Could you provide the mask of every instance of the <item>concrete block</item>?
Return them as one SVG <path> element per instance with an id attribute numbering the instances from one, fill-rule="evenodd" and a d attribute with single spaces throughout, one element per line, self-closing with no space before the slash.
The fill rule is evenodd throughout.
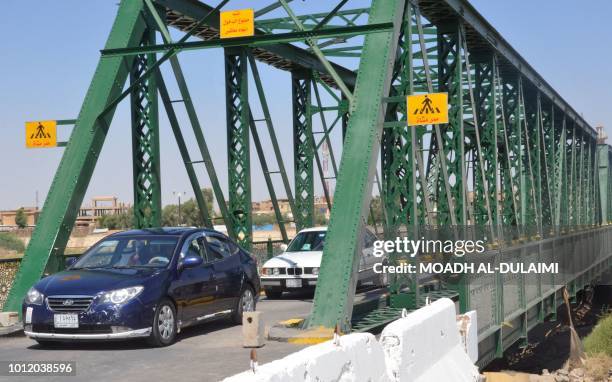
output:
<path id="1" fill-rule="evenodd" d="M 252 312 L 245 312 L 244 311 L 242 321 L 243 347 L 260 347 L 264 346 L 265 342 L 265 331 L 263 318 L 260 311 L 254 311 Z"/>
<path id="2" fill-rule="evenodd" d="M 7 327 L 15 324 L 19 322 L 18 312 L 0 312 L 0 326 L 2 326 Z"/>
<path id="3" fill-rule="evenodd" d="M 456 321 L 459 332 L 461 345 L 474 364 L 478 361 L 478 334 L 477 311 L 469 311 L 462 315 L 458 315 Z"/>
<path id="4" fill-rule="evenodd" d="M 479 375 L 478 370 L 462 347 L 457 328 L 454 302 L 449 299 L 441 299 L 387 325 L 381 334 L 380 339 L 385 355 L 388 374 L 392 376 L 392 381 L 412 381 L 416 382 L 443 381 L 449 382 L 458 381 L 479 381 Z"/>
<path id="5" fill-rule="evenodd" d="M 225 379 L 226 382 L 282 382 L 305 381 L 378 382 L 390 382 L 386 372 L 383 349 L 372 334 L 366 333 L 357 333 L 340 337 L 337 345 L 333 341 L 329 341 L 309 347 L 280 359 L 258 367 L 255 373 L 250 370 Z"/>

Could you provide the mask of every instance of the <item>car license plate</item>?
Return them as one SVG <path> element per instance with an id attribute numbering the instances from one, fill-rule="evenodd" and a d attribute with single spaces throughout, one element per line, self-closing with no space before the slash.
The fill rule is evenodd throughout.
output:
<path id="1" fill-rule="evenodd" d="M 301 288 L 302 286 L 302 280 L 300 279 L 287 279 L 286 282 L 286 287 L 289 288 Z"/>
<path id="2" fill-rule="evenodd" d="M 57 328 L 78 328 L 79 326 L 78 319 L 78 315 L 76 314 L 55 314 L 54 317 L 54 327 Z"/>

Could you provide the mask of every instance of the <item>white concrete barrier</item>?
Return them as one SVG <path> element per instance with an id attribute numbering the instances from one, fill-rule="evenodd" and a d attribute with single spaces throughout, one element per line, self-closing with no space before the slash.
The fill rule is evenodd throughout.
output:
<path id="1" fill-rule="evenodd" d="M 459 329 L 460 340 L 464 350 L 468 355 L 471 361 L 475 364 L 478 360 L 478 332 L 477 311 L 469 311 L 462 315 L 458 315 L 456 320 L 458 331 Z"/>
<path id="2" fill-rule="evenodd" d="M 314 381 L 365 382 L 473 382 L 481 380 L 478 370 L 474 363 L 477 358 L 477 332 L 476 311 L 469 312 L 465 315 L 456 316 L 454 302 L 449 299 L 441 299 L 387 325 L 381 334 L 379 342 L 371 333 L 357 333 L 340 337 L 337 345 L 331 341 L 309 347 L 280 359 L 258 367 L 255 372 L 250 370 L 225 379 L 226 382 L 310 382 Z"/>
<path id="3" fill-rule="evenodd" d="M 463 349 L 457 328 L 454 302 L 449 299 L 440 299 L 433 303 L 389 324 L 383 331 L 380 338 L 385 353 L 388 372 L 394 381 L 432 382 L 437 381 L 453 382 L 457 381 L 479 381 L 479 375 L 478 370 Z"/>
<path id="4" fill-rule="evenodd" d="M 382 347 L 373 335 L 368 333 L 357 333 L 340 337 L 337 345 L 330 341 L 311 346 L 295 353 L 289 355 L 282 359 L 271 362 L 256 368 L 256 373 L 250 370 L 225 379 L 226 382 L 280 382 L 303 381 L 374 382 L 390 382 L 386 372 L 385 358 Z"/>

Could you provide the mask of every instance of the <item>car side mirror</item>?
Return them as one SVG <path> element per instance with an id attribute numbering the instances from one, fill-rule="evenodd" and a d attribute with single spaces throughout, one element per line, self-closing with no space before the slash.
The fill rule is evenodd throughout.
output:
<path id="1" fill-rule="evenodd" d="M 288 245 L 284 243 L 280 245 L 280 248 L 283 252 L 287 250 L 288 246 Z"/>
<path id="2" fill-rule="evenodd" d="M 188 268 L 194 268 L 199 266 L 203 263 L 203 259 L 199 256 L 192 255 L 188 255 L 183 259 L 179 262 L 179 270 L 185 269 Z"/>
<path id="3" fill-rule="evenodd" d="M 65 268 L 68 268 L 72 266 L 76 262 L 78 258 L 76 257 L 70 257 L 65 259 Z"/>

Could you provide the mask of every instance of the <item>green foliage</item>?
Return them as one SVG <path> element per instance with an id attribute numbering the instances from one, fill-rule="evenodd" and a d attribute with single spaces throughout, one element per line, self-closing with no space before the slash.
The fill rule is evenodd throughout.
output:
<path id="1" fill-rule="evenodd" d="M 24 208 L 20 208 L 16 211 L 15 220 L 15 224 L 20 228 L 25 228 L 27 225 L 27 216 L 25 212 Z"/>
<path id="2" fill-rule="evenodd" d="M 371 209 L 372 213 L 371 214 L 368 210 L 368 225 L 373 225 L 374 223 L 373 218 L 372 220 L 373 217 L 377 224 L 381 224 L 383 223 L 383 219 L 382 204 L 380 196 L 376 196 L 372 198 L 371 203 Z"/>
<path id="3" fill-rule="evenodd" d="M 200 227 L 204 225 L 196 199 L 192 198 L 181 203 L 180 210 L 180 220 L 179 217 L 179 209 L 177 204 L 166 205 L 162 211 L 162 222 L 163 226 L 196 226 Z M 202 191 L 203 197 L 207 205 L 209 214 L 212 219 L 215 216 L 213 208 L 214 198 L 212 189 L 208 188 L 204 188 Z M 216 220 L 215 223 L 220 224 Z"/>
<path id="4" fill-rule="evenodd" d="M 603 353 L 609 356 L 612 356 L 612 314 L 608 314 L 608 315 L 600 319 L 598 323 L 593 330 L 584 340 L 585 351 L 590 355 L 594 355 Z"/>
<path id="5" fill-rule="evenodd" d="M 134 217 L 133 210 L 131 207 L 127 212 L 115 215 L 109 215 L 101 216 L 98 220 L 98 226 L 101 228 L 106 228 L 110 230 L 125 229 L 129 229 L 134 227 Z"/>
<path id="6" fill-rule="evenodd" d="M 262 226 L 270 224 L 276 224 L 277 222 L 274 214 L 256 214 L 252 216 L 252 224 L 256 226 Z"/>
<path id="7" fill-rule="evenodd" d="M 14 234 L 6 232 L 0 232 L 0 248 L 16 251 L 16 252 L 20 253 L 24 252 L 25 248 L 23 241 L 21 240 Z"/>

